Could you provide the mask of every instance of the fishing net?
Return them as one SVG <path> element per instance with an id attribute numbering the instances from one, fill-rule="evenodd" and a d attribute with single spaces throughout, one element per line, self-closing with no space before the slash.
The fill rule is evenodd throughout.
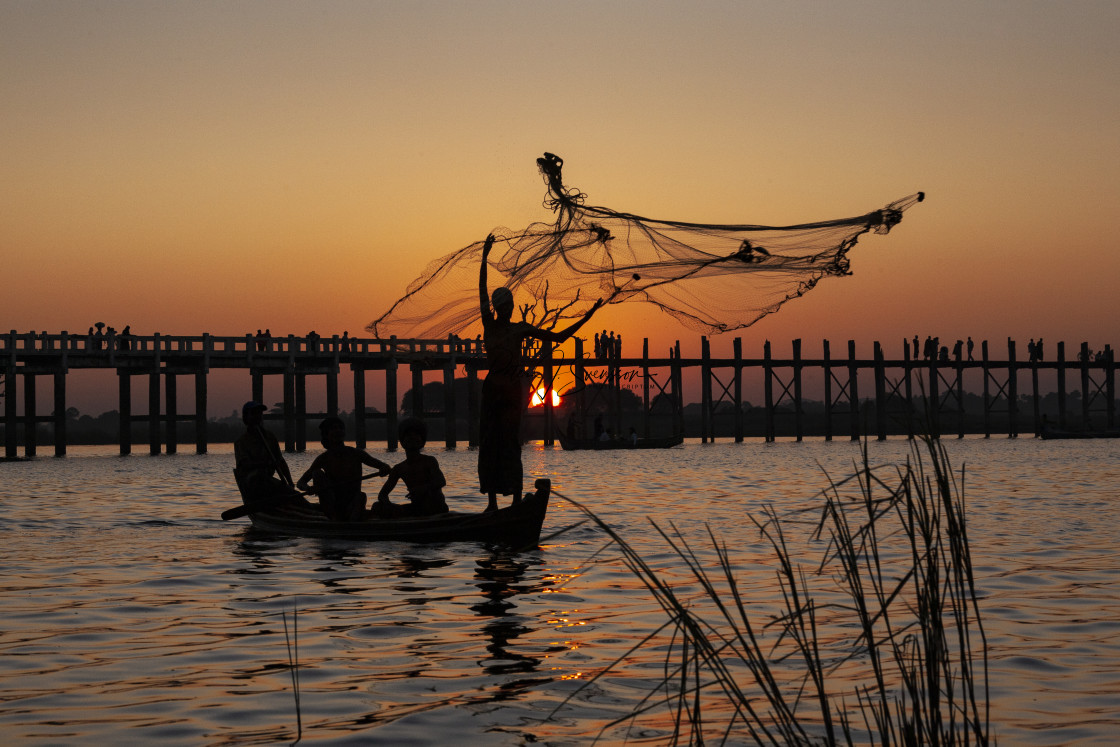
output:
<path id="1" fill-rule="evenodd" d="M 925 197 L 920 192 L 858 217 L 784 226 L 706 224 L 654 219 L 585 204 L 586 194 L 564 186 L 561 176 L 562 159 L 549 153 L 536 160 L 549 189 L 544 204 L 556 214 L 553 223 L 534 223 L 521 232 L 498 230 L 488 273 L 489 290 L 504 285 L 512 291 L 522 318 L 544 328 L 560 327 L 580 317 L 600 298 L 611 304 L 639 302 L 654 305 L 687 327 L 709 334 L 743 329 L 813 288 L 824 277 L 850 275 L 849 252 L 865 232 L 885 234 L 900 221 L 905 210 Z M 366 328 L 376 337 L 435 339 L 452 334 L 469 337 L 480 331 L 478 276 L 484 242 L 480 240 L 432 262 L 390 309 Z"/>

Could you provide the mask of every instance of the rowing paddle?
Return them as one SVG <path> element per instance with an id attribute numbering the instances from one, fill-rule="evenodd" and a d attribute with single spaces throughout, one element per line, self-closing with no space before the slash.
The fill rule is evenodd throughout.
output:
<path id="1" fill-rule="evenodd" d="M 228 509 L 222 512 L 221 518 L 227 521 L 238 518 L 260 511 L 275 507 L 280 504 L 274 501 L 262 501 L 251 504 L 245 504 Z M 362 481 L 378 476 L 378 473 L 371 473 L 361 477 Z M 310 490 L 296 493 L 301 496 L 314 494 L 314 491 Z"/>

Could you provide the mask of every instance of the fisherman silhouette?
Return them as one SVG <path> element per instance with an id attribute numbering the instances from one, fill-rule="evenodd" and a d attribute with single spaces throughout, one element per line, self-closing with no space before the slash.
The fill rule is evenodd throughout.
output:
<path id="1" fill-rule="evenodd" d="M 496 495 L 511 495 L 514 503 L 521 502 L 523 491 L 523 474 L 520 432 L 522 414 L 528 403 L 528 384 L 522 364 L 522 350 L 525 340 L 532 338 L 551 344 L 560 343 L 569 338 L 585 324 L 603 303 L 601 298 L 576 322 L 560 332 L 539 328 L 525 321 L 513 322 L 514 300 L 509 288 L 499 287 L 490 296 L 487 285 L 487 260 L 496 238 L 490 234 L 485 241 L 479 273 L 479 299 L 488 372 L 483 382 L 478 463 L 480 491 L 488 496 L 487 511 L 498 509 Z"/>

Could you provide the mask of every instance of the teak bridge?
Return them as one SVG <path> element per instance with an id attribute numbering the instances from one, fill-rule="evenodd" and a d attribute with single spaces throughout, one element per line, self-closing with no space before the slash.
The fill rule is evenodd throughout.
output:
<path id="1" fill-rule="evenodd" d="M 307 419 L 338 414 L 339 375 L 345 365 L 352 373 L 356 444 L 366 446 L 369 420 L 384 418 L 389 449 L 397 448 L 398 371 L 408 368 L 412 383 L 410 413 L 443 420 L 446 447 L 457 447 L 455 372 L 465 371 L 467 445 L 476 446 L 480 395 L 479 372 L 487 370 L 481 340 L 452 337 L 441 340 L 296 337 L 127 335 L 23 333 L 2 334 L 5 458 L 18 458 L 21 428 L 24 456 L 36 456 L 39 424 L 53 428 L 54 455 L 66 453 L 66 375 L 76 369 L 113 369 L 118 377 L 120 454 L 131 454 L 133 424 L 146 421 L 150 454 L 175 453 L 178 442 L 177 424 L 193 422 L 197 453 L 207 451 L 207 374 L 214 369 L 240 369 L 250 373 L 250 397 L 263 402 L 265 376 L 282 376 L 282 412 L 265 416 L 282 424 L 287 451 L 303 451 Z M 889 421 L 906 422 L 907 436 L 914 437 L 915 413 L 923 413 L 930 436 L 941 437 L 946 429 L 964 437 L 964 378 L 983 376 L 983 433 L 987 438 L 998 427 L 1012 438 L 1018 436 L 1021 417 L 1020 373 L 1030 373 L 1034 432 L 1041 431 L 1039 372 L 1055 372 L 1059 429 L 1067 426 L 1067 376 L 1079 376 L 1081 421 L 1087 424 L 1093 414 L 1111 430 L 1115 425 L 1115 361 L 1111 346 L 1093 356 L 1084 342 L 1074 360 L 1067 359 L 1065 345 L 1058 342 L 1053 360 L 1018 359 L 1015 341 L 1008 339 L 1005 359 L 993 359 L 987 340 L 980 344 L 980 359 L 942 354 L 919 359 L 903 340 L 904 357 L 888 359 L 877 341 L 871 358 L 857 358 L 855 341 L 848 341 L 846 357 L 834 357 L 826 340 L 819 358 L 803 357 L 801 340 L 793 340 L 790 358 L 774 358 L 769 340 L 763 344 L 762 357 L 744 358 L 741 339 L 735 338 L 731 358 L 712 358 L 709 339 L 701 338 L 701 358 L 683 359 L 678 341 L 665 357 L 650 357 L 647 338 L 640 357 L 625 357 L 617 348 L 606 355 L 587 356 L 582 339 L 576 338 L 573 358 L 557 358 L 548 347 L 525 360 L 547 392 L 562 379 L 585 384 L 573 403 L 580 416 L 594 408 L 606 412 L 615 433 L 621 432 L 621 390 L 641 391 L 640 424 L 648 437 L 653 411 L 667 413 L 675 432 L 684 433 L 683 379 L 686 371 L 700 376 L 700 438 L 714 442 L 716 417 L 730 410 L 735 441 L 744 440 L 744 384 L 747 376 L 762 377 L 766 441 L 775 441 L 780 419 L 799 441 L 804 435 L 803 380 L 809 375 L 820 380 L 824 405 L 824 438 L 833 439 L 835 424 L 847 421 L 847 437 L 886 439 Z M 423 398 L 424 372 L 442 372 L 443 408 L 426 407 Z M 307 379 L 325 376 L 326 413 L 307 413 Z M 367 372 L 384 376 L 385 412 L 367 406 Z M 177 381 L 184 376 L 194 378 L 194 413 L 178 413 Z M 54 407 L 50 415 L 36 413 L 38 378 L 52 378 Z M 132 381 L 136 376 L 148 377 L 147 413 L 133 412 Z M 861 381 L 871 386 L 875 422 L 861 418 Z M 543 406 L 545 442 L 551 446 L 556 414 L 549 396 Z"/>

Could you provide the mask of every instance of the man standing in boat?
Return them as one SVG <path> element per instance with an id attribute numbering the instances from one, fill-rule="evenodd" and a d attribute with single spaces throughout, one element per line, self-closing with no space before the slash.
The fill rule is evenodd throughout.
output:
<path id="1" fill-rule="evenodd" d="M 481 492 L 488 495 L 487 511 L 498 510 L 496 494 L 513 495 L 513 503 L 521 502 L 523 490 L 523 471 L 521 459 L 520 425 L 523 411 L 528 404 L 529 388 L 522 365 L 522 348 L 526 339 L 534 338 L 550 344 L 564 342 L 587 322 L 604 301 L 600 298 L 583 317 L 561 332 L 537 328 L 525 321 L 513 322 L 512 317 L 515 305 L 512 292 L 506 287 L 497 287 L 491 298 L 487 285 L 487 261 L 495 239 L 492 234 L 487 237 L 483 248 L 479 279 L 480 309 L 484 331 L 483 338 L 488 367 L 488 372 L 482 387 L 478 468 Z"/>
<path id="2" fill-rule="evenodd" d="M 252 399 L 243 405 L 242 418 L 247 430 L 234 443 L 237 479 L 247 502 L 271 499 L 293 493 L 293 480 L 275 435 L 263 427 L 263 416 L 266 406 Z"/>

